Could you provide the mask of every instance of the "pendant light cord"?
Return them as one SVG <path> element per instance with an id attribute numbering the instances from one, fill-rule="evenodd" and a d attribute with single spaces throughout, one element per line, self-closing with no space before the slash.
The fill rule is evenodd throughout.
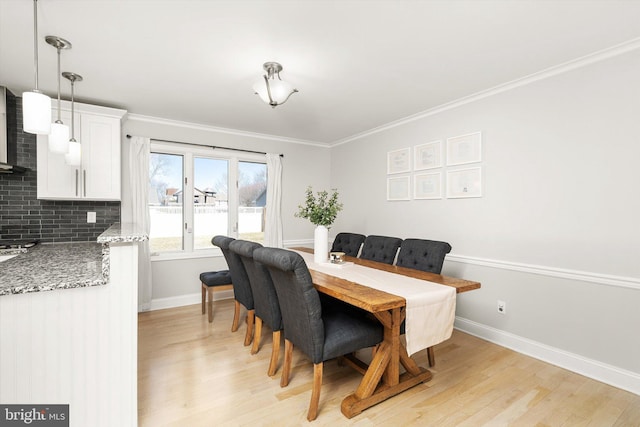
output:
<path id="1" fill-rule="evenodd" d="M 61 74 L 60 59 L 61 49 L 59 46 L 57 49 L 57 57 L 58 61 L 57 68 L 57 93 L 58 91 L 57 108 L 58 112 L 57 113 L 58 117 L 57 119 L 57 123 L 62 123 L 61 118 L 61 91 L 60 78 Z"/>
<path id="2" fill-rule="evenodd" d="M 74 135 L 74 129 L 75 127 L 74 122 L 75 118 L 74 109 L 74 84 L 75 80 L 72 79 L 71 82 L 71 139 L 70 141 L 76 142 Z"/>
<path id="3" fill-rule="evenodd" d="M 37 37 L 38 39 L 37 32 L 37 0 L 34 0 L 34 54 L 35 76 L 35 92 L 39 92 L 38 87 L 38 42 Z"/>

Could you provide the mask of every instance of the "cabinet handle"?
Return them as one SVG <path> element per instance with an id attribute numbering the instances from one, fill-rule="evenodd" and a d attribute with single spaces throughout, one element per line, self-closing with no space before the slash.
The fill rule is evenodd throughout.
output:
<path id="1" fill-rule="evenodd" d="M 86 197 L 87 187 L 86 170 L 87 169 L 83 169 L 83 187 L 84 197 Z"/>
<path id="2" fill-rule="evenodd" d="M 79 171 L 77 168 L 75 171 L 75 177 L 76 190 L 75 192 L 77 197 L 78 195 L 78 191 L 79 191 L 78 187 L 79 183 Z"/>

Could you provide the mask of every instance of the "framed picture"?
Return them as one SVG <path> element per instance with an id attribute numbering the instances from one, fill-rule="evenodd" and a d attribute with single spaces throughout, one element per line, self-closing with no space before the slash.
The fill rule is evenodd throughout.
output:
<path id="1" fill-rule="evenodd" d="M 397 150 L 388 152 L 387 157 L 387 174 L 405 173 L 410 171 L 410 148 L 405 148 Z"/>
<path id="2" fill-rule="evenodd" d="M 442 141 L 435 141 L 420 145 L 414 147 L 414 170 L 421 170 L 442 167 Z"/>
<path id="3" fill-rule="evenodd" d="M 474 167 L 472 168 L 447 171 L 447 198 L 463 198 L 482 197 L 482 178 L 481 167 Z"/>
<path id="4" fill-rule="evenodd" d="M 410 200 L 410 176 L 400 176 L 398 177 L 391 177 L 387 178 L 387 200 L 392 201 Z"/>
<path id="5" fill-rule="evenodd" d="M 447 139 L 447 166 L 481 162 L 481 132 L 477 132 L 454 137 Z"/>
<path id="6" fill-rule="evenodd" d="M 416 174 L 414 177 L 414 199 L 442 199 L 442 172 L 437 172 L 433 173 Z"/>

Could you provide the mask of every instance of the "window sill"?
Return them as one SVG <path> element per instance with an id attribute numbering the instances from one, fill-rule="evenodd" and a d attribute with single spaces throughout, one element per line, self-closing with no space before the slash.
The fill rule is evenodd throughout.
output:
<path id="1" fill-rule="evenodd" d="M 190 252 L 172 252 L 156 253 L 152 253 L 150 258 L 152 262 L 160 261 L 177 260 L 195 259 L 204 258 L 221 257 L 223 256 L 220 250 L 205 250 Z"/>

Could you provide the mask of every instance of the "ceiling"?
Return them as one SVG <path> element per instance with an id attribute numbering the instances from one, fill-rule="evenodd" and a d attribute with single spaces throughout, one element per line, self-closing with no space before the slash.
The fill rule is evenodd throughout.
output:
<path id="1" fill-rule="evenodd" d="M 85 77 L 76 87 L 76 100 L 127 109 L 130 113 L 327 144 L 335 143 L 363 132 L 528 75 L 640 37 L 640 1 L 593 0 L 543 1 L 497 0 L 417 1 L 322 1 L 108 0 L 39 0 L 38 7 L 40 89 L 54 97 L 56 92 L 56 50 L 44 42 L 45 35 L 57 35 L 70 41 L 74 48 L 62 52 L 62 71 L 72 71 Z M 0 0 L 0 83 L 18 94 L 34 87 L 33 48 L 33 2 L 28 0 Z M 253 83 L 261 78 L 263 62 L 278 61 L 285 67 L 280 76 L 301 91 L 273 110 L 251 91 Z M 63 98 L 70 98 L 69 81 L 62 80 Z"/>

